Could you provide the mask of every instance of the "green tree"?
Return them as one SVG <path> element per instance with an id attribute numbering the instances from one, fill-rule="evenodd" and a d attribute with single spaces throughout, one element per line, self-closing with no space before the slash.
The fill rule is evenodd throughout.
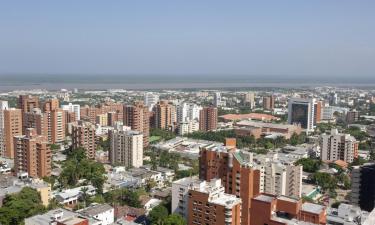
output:
<path id="1" fill-rule="evenodd" d="M 295 164 L 296 165 L 302 165 L 303 167 L 303 171 L 311 173 L 314 173 L 320 169 L 320 165 L 322 164 L 321 160 L 308 158 L 301 158 L 303 159 L 299 159 Z"/>
<path id="2" fill-rule="evenodd" d="M 168 209 L 165 207 L 161 205 L 157 205 L 159 206 L 154 207 L 150 212 L 148 216 L 148 218 L 152 225 L 163 225 L 164 220 L 168 217 Z"/>
<path id="3" fill-rule="evenodd" d="M 85 179 L 89 182 L 96 188 L 98 193 L 102 193 L 103 186 L 105 181 L 105 170 L 102 164 L 86 158 L 85 149 L 79 148 L 68 152 L 68 157 L 62 167 L 62 171 L 58 179 L 60 184 L 64 187 L 73 187 L 77 184 L 80 179 Z"/>
<path id="4" fill-rule="evenodd" d="M 37 191 L 28 187 L 24 187 L 19 193 L 10 195 L 6 195 L 5 199 L 3 201 L 3 205 L 0 209 L 0 224 L 7 225 L 11 225 L 22 224 L 25 218 L 30 217 L 39 213 L 45 212 L 45 208 L 42 204 L 41 200 L 40 195 Z"/>
<path id="5" fill-rule="evenodd" d="M 328 190 L 333 191 L 336 189 L 337 185 L 337 179 L 329 174 L 328 173 L 324 173 L 318 172 L 313 175 L 313 181 L 318 185 L 324 190 L 326 191 Z"/>
<path id="6" fill-rule="evenodd" d="M 170 215 L 164 220 L 163 225 L 185 225 L 186 223 L 185 219 L 180 215 L 178 214 L 172 214 Z"/>

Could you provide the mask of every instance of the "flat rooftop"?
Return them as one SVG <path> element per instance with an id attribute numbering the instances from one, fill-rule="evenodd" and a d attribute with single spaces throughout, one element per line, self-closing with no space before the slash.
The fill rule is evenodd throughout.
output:
<path id="1" fill-rule="evenodd" d="M 320 214 L 325 208 L 324 206 L 316 204 L 306 202 L 302 204 L 302 209 L 303 211 L 308 212 L 315 214 Z"/>
<path id="2" fill-rule="evenodd" d="M 256 197 L 254 199 L 265 202 L 273 202 L 271 201 L 275 199 L 275 197 L 261 194 L 262 195 L 259 195 Z"/>

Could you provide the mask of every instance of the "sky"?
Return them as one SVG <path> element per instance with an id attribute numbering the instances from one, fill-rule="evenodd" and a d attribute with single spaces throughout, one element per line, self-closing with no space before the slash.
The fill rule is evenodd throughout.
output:
<path id="1" fill-rule="evenodd" d="M 130 75 L 168 75 L 175 76 L 198 75 L 212 76 L 221 75 L 227 76 L 241 75 L 250 76 L 323 77 L 375 77 L 375 0 L 312 0 L 308 1 L 294 0 L 225 1 L 219 0 L 140 0 L 128 1 L 66 0 L 62 1 L 40 0 L 32 1 L 2 1 L 0 8 L 0 75 L 31 74 L 72 74 L 95 75 L 107 74 Z"/>

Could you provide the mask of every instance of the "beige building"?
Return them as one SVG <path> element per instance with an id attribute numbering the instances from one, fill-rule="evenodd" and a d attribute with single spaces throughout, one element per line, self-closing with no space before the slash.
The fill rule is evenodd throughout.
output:
<path id="1" fill-rule="evenodd" d="M 199 130 L 204 131 L 210 131 L 215 130 L 217 129 L 218 119 L 218 111 L 216 107 L 204 107 L 200 112 L 200 119 Z"/>
<path id="2" fill-rule="evenodd" d="M 26 95 L 20 95 L 18 101 L 18 108 L 22 110 L 22 112 L 32 112 L 30 111 L 34 108 L 40 108 L 39 99 L 40 98 L 36 96 Z"/>
<path id="3" fill-rule="evenodd" d="M 148 111 L 148 107 L 146 106 L 141 102 L 135 102 L 134 105 L 124 105 L 123 114 L 124 125 L 127 126 L 131 127 L 131 129 L 137 131 L 142 132 L 143 136 L 143 146 L 146 147 L 149 145 L 149 136 L 150 116 L 150 112 Z"/>
<path id="4" fill-rule="evenodd" d="M 321 153 L 321 159 L 324 161 L 333 161 L 340 160 L 344 161 L 348 163 L 352 163 L 354 159 L 358 157 L 358 147 L 359 143 L 354 137 L 349 134 L 344 134 L 338 133 L 338 129 L 332 129 L 330 134 L 325 134 L 321 135 L 320 143 Z"/>
<path id="5" fill-rule="evenodd" d="M 22 113 L 21 109 L 10 108 L 6 110 L 4 110 L 4 139 L 5 145 L 4 154 L 3 156 L 10 158 L 14 158 L 15 154 L 13 142 L 13 137 L 15 136 L 22 135 Z"/>
<path id="6" fill-rule="evenodd" d="M 102 126 L 107 126 L 108 124 L 108 115 L 106 114 L 100 114 L 96 116 L 96 124 L 98 124 Z"/>
<path id="7" fill-rule="evenodd" d="M 4 110 L 8 109 L 8 102 L 6 101 L 0 101 L 0 156 L 3 156 L 4 154 L 5 148 L 5 144 L 4 127 Z"/>
<path id="8" fill-rule="evenodd" d="M 265 193 L 277 195 L 282 195 L 291 197 L 300 198 L 302 194 L 302 176 L 303 172 L 302 170 L 302 166 L 298 165 L 296 166 L 292 164 L 290 165 L 284 165 L 278 162 L 268 162 L 264 164 L 264 183 L 261 179 L 260 185 L 264 187 L 260 187 L 261 191 L 263 189 Z"/>
<path id="9" fill-rule="evenodd" d="M 226 194 L 224 186 L 221 183 L 221 179 L 213 179 L 210 181 L 202 181 L 189 177 L 173 182 L 172 187 L 172 212 L 179 214 L 185 218 L 187 218 L 187 225 L 199 224 L 214 225 L 218 224 L 229 225 L 241 225 L 241 199 L 231 194 Z"/>
<path id="10" fill-rule="evenodd" d="M 109 140 L 110 144 L 109 157 L 111 164 L 116 165 L 121 165 L 127 167 L 133 167 L 137 168 L 143 166 L 143 136 L 141 132 L 137 131 L 126 131 L 121 129 L 119 130 L 111 130 L 109 133 Z"/>
<path id="11" fill-rule="evenodd" d="M 81 148 L 85 149 L 86 154 L 88 158 L 93 159 L 95 159 L 96 149 L 96 138 L 95 131 L 96 131 L 95 127 L 92 123 L 83 121 L 78 121 L 72 124 L 72 145 L 73 149 Z"/>
<path id="12" fill-rule="evenodd" d="M 26 172 L 32 177 L 37 177 L 41 178 L 51 175 L 51 166 L 52 160 L 51 151 L 48 143 L 45 137 L 37 134 L 36 129 L 32 128 L 28 128 L 25 135 L 17 136 L 14 137 L 15 161 L 15 172 Z"/>
<path id="13" fill-rule="evenodd" d="M 177 121 L 176 107 L 168 102 L 169 101 L 160 101 L 155 105 L 153 109 L 154 115 L 154 123 L 155 127 L 161 129 L 168 130 L 172 129 Z"/>

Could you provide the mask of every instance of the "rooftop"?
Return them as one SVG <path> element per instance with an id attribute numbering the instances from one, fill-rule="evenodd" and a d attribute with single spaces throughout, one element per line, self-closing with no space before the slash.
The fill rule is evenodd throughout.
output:
<path id="1" fill-rule="evenodd" d="M 306 202 L 302 204 L 302 209 L 303 211 L 315 214 L 320 214 L 325 208 L 325 206 L 320 205 Z"/>
<path id="2" fill-rule="evenodd" d="M 78 212 L 86 216 L 94 216 L 110 210 L 114 210 L 112 209 L 114 208 L 107 204 L 96 204 L 80 210 L 76 212 Z"/>
<path id="3" fill-rule="evenodd" d="M 268 114 L 256 113 L 251 113 L 247 114 L 228 114 L 220 116 L 220 118 L 222 118 L 226 120 L 233 120 L 231 121 L 238 120 L 250 119 L 259 120 L 265 120 L 269 121 L 274 120 L 279 120 L 279 118 Z"/>
<path id="4" fill-rule="evenodd" d="M 265 202 L 273 202 L 271 201 L 275 199 L 275 198 L 274 196 L 270 196 L 262 194 L 261 194 L 256 197 L 254 199 Z"/>

